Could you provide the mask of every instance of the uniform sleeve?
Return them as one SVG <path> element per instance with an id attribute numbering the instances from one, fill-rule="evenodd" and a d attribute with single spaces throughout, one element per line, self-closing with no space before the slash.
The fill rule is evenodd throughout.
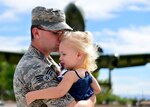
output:
<path id="1" fill-rule="evenodd" d="M 24 84 L 22 77 L 21 79 L 21 74 L 16 72 L 14 75 L 13 83 L 14 91 L 15 94 L 17 107 L 26 107 L 27 106 L 26 103 L 25 99 L 25 95 L 27 91 L 27 89 Z"/>
<path id="2" fill-rule="evenodd" d="M 30 71 L 32 70 L 28 68 L 31 66 L 27 66 L 23 67 L 19 65 L 16 68 L 16 70 L 14 74 L 13 83 L 14 90 L 16 101 L 17 107 L 27 107 L 26 101 L 25 98 L 25 94 L 28 92 L 33 90 L 34 89 L 35 89 L 33 85 L 31 85 L 35 82 L 33 80 L 34 76 L 32 77 L 33 74 L 35 74 Z M 36 107 L 46 107 L 48 106 L 44 106 L 44 104 L 42 100 L 37 100 L 39 101 L 35 101 L 31 106 Z"/>

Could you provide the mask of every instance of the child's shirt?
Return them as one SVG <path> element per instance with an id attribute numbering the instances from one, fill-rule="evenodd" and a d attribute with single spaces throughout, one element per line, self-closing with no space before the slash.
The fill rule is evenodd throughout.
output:
<path id="1" fill-rule="evenodd" d="M 74 71 L 79 78 L 77 81 L 77 82 L 74 83 L 70 89 L 69 92 L 72 97 L 75 97 L 73 98 L 77 101 L 81 100 L 85 100 L 91 97 L 94 93 L 94 92 L 91 86 L 90 85 L 92 82 L 92 78 L 90 74 L 86 71 L 85 73 L 85 77 L 83 78 L 81 78 L 77 72 L 78 71 Z M 62 78 L 62 77 L 58 77 L 58 78 L 61 82 Z M 66 71 L 65 73 L 69 72 L 70 71 Z M 65 75 L 64 73 L 63 75 Z"/>

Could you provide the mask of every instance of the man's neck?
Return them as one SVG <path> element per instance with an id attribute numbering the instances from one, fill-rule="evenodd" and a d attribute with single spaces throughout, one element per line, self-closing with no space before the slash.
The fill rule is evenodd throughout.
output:
<path id="1" fill-rule="evenodd" d="M 51 52 L 48 52 L 44 51 L 41 47 L 33 43 L 30 44 L 39 51 L 46 57 L 48 58 L 50 53 Z"/>

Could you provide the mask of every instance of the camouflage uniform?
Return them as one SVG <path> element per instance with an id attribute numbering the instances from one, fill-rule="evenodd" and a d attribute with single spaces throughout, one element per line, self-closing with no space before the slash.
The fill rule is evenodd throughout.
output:
<path id="1" fill-rule="evenodd" d="M 17 65 L 16 70 L 14 76 L 14 81 L 13 79 L 14 86 L 14 90 L 16 99 L 17 107 L 26 107 L 25 94 L 30 91 L 42 89 L 53 86 L 57 86 L 58 82 L 59 83 L 57 79 L 58 74 L 58 70 L 56 66 L 56 63 L 51 59 L 46 58 L 46 57 L 35 48 L 32 46 L 30 46 L 28 50 L 24 55 Z M 30 106 L 31 107 L 66 107 L 70 102 L 74 100 L 69 94 L 66 94 L 64 97 L 56 99 L 48 100 L 37 100 L 33 102 Z"/>

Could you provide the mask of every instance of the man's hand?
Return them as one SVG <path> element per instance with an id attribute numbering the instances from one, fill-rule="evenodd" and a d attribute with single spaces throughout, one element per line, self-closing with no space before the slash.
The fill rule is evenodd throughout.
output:
<path id="1" fill-rule="evenodd" d="M 77 101 L 73 101 L 66 107 L 94 107 L 94 106 L 96 102 L 96 97 L 97 96 L 93 95 L 87 100 L 83 100 L 76 102 Z"/>
<path id="2" fill-rule="evenodd" d="M 96 102 L 96 96 L 94 95 L 93 94 L 90 98 L 90 99 L 93 103 L 94 105 Z"/>

